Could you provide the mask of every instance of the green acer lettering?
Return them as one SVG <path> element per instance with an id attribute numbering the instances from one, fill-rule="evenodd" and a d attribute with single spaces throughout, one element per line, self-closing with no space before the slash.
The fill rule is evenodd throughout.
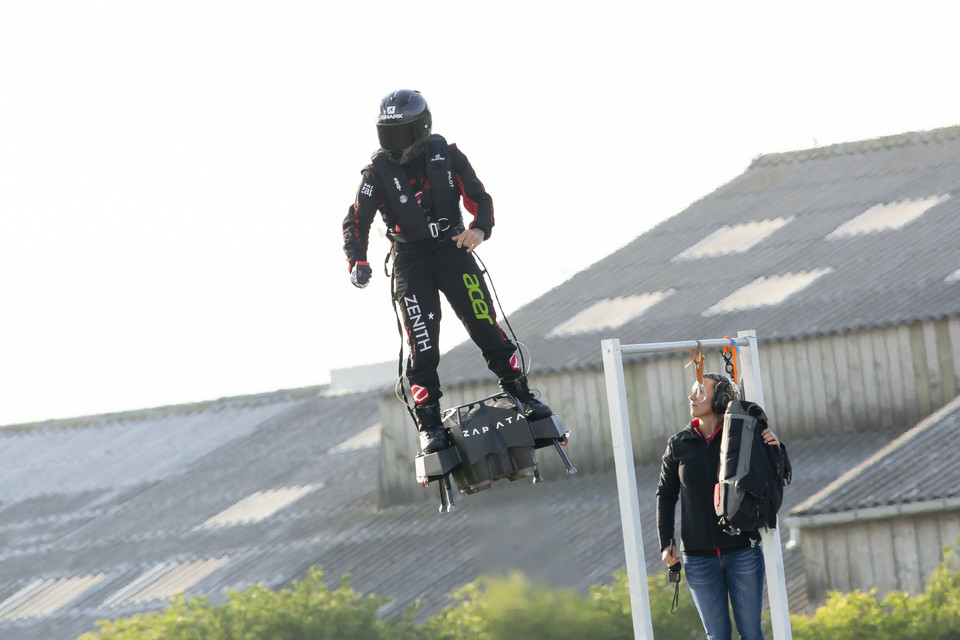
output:
<path id="1" fill-rule="evenodd" d="M 463 281 L 467 288 L 468 295 L 472 303 L 472 307 L 477 319 L 486 319 L 491 325 L 495 322 L 490 315 L 490 310 L 480 287 L 480 283 L 478 278 L 471 274 L 463 274 Z"/>

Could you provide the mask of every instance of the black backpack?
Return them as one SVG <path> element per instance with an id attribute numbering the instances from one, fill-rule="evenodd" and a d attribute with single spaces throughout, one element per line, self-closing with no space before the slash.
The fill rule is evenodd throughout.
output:
<path id="1" fill-rule="evenodd" d="M 764 443 L 760 434 L 767 428 L 767 418 L 761 406 L 748 401 L 732 400 L 724 413 L 719 470 L 714 499 L 716 514 L 725 530 L 734 535 L 743 531 L 756 531 L 763 527 L 776 528 L 777 512 L 782 504 L 784 487 L 791 482 L 792 470 L 784 445 L 772 446 Z"/>

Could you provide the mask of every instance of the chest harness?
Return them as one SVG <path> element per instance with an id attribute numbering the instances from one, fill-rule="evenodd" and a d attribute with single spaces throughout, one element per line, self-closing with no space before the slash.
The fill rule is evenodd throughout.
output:
<path id="1" fill-rule="evenodd" d="M 431 239 L 445 240 L 460 233 L 463 229 L 460 207 L 460 194 L 456 186 L 447 143 L 441 135 L 433 134 L 427 139 L 423 152 L 425 158 L 427 183 L 423 189 L 419 204 L 408 175 L 402 166 L 392 162 L 382 151 L 375 154 L 372 159 L 383 195 L 384 205 L 392 215 L 396 225 L 386 233 L 393 242 L 410 243 Z"/>

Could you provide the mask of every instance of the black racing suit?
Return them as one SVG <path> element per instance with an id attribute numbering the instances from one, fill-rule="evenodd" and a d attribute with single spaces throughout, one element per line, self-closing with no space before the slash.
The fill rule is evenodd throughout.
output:
<path id="1" fill-rule="evenodd" d="M 493 204 L 465 155 L 454 144 L 448 145 L 438 136 L 432 136 L 431 143 L 421 155 L 402 167 L 378 164 L 377 159 L 362 171 L 362 180 L 355 200 L 343 222 L 344 251 L 351 269 L 356 262 L 366 262 L 369 229 L 378 210 L 381 214 L 393 244 L 394 260 L 394 300 L 402 313 L 409 351 L 406 373 L 415 402 L 419 405 L 435 403 L 442 395 L 437 369 L 440 361 L 439 336 L 441 313 L 439 293 L 443 293 L 473 341 L 480 349 L 489 369 L 503 381 L 513 380 L 523 374 L 516 348 L 499 326 L 487 286 L 475 257 L 450 239 L 463 230 L 459 200 L 473 217 L 470 228 L 481 230 L 488 240 L 494 225 Z M 401 229 L 400 208 L 390 178 L 381 175 L 387 171 L 405 177 L 418 204 L 427 207 L 414 210 L 426 220 L 443 221 L 432 228 L 437 235 L 411 240 L 410 226 Z M 433 196 L 427 167 L 427 157 L 445 161 L 455 208 L 448 204 L 446 211 L 439 211 L 440 193 Z M 395 191 L 402 190 L 398 182 Z"/>

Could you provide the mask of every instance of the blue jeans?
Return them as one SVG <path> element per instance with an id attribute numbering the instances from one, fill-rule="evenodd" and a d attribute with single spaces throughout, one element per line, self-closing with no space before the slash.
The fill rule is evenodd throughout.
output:
<path id="1" fill-rule="evenodd" d="M 755 546 L 721 556 L 684 556 L 687 581 L 703 624 L 708 640 L 733 640 L 729 610 L 732 606 L 736 627 L 742 640 L 762 640 L 761 615 L 764 579 L 764 561 L 761 547 L 758 542 Z"/>

